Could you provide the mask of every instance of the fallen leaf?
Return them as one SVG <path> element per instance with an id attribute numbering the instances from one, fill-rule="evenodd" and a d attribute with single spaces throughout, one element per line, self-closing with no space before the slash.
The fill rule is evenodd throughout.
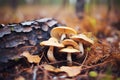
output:
<path id="1" fill-rule="evenodd" d="M 59 68 L 55 68 L 54 66 L 50 65 L 44 65 L 44 68 L 45 70 L 57 73 L 57 72 L 61 72 Z"/>
<path id="2" fill-rule="evenodd" d="M 32 63 L 39 63 L 41 59 L 38 55 L 31 55 L 28 51 L 24 51 L 22 54 L 22 56 L 26 57 L 29 62 Z"/>
<path id="3" fill-rule="evenodd" d="M 55 68 L 54 66 L 50 65 L 44 65 L 44 68 L 45 70 L 57 73 L 62 72 L 66 72 L 67 73 L 69 77 L 73 77 L 78 75 L 81 71 L 81 66 L 70 66 L 72 67 L 67 66 L 63 66 L 59 68 Z"/>
<path id="4" fill-rule="evenodd" d="M 81 66 L 70 66 L 72 67 L 67 66 L 64 66 L 60 67 L 60 70 L 67 73 L 69 77 L 73 77 L 78 75 L 81 71 Z"/>
<path id="5" fill-rule="evenodd" d="M 18 76 L 20 77 L 15 78 L 15 80 L 24 80 L 26 79 L 22 76 Z"/>

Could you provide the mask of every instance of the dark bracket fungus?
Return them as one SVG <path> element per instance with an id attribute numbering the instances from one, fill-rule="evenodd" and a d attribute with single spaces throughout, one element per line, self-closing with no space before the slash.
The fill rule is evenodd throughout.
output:
<path id="1" fill-rule="evenodd" d="M 26 46 L 36 46 L 37 48 L 41 46 L 38 44 L 42 41 L 46 40 L 50 38 L 50 33 L 51 29 L 58 26 L 58 25 L 62 25 L 58 23 L 59 22 L 54 19 L 50 18 L 43 18 L 41 19 L 30 21 L 26 21 L 21 23 L 7 24 L 9 25 L 0 24 L 0 62 L 2 61 L 6 61 L 8 56 L 11 56 L 12 57 L 19 53 L 18 51 L 21 47 Z M 40 49 L 36 51 L 38 51 L 42 50 L 39 48 Z M 1 57 L 3 56 L 7 58 L 5 58 Z M 12 55 L 13 54 L 15 55 Z"/>

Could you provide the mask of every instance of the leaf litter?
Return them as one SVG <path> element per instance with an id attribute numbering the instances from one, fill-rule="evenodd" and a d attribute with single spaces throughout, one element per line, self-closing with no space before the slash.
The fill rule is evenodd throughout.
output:
<path id="1" fill-rule="evenodd" d="M 64 61 L 66 60 L 66 54 L 62 53 L 61 55 L 59 52 L 59 48 L 55 48 L 54 52 L 57 54 L 54 54 L 55 58 L 59 61 L 53 62 L 51 62 L 49 61 L 46 53 L 48 49 L 48 47 L 43 47 L 39 45 L 39 43 L 50 38 L 49 32 L 47 35 L 42 35 L 40 39 L 38 38 L 38 34 L 41 35 L 41 33 L 45 33 L 48 31 L 50 32 L 52 25 L 54 29 L 54 27 L 57 26 L 56 21 L 54 23 L 54 19 L 52 22 L 52 18 L 45 18 L 45 21 L 44 19 L 38 20 L 31 22 L 31 21 L 27 23 L 22 24 L 23 29 L 26 27 L 30 27 L 30 30 L 26 31 L 25 32 L 26 34 L 23 33 L 24 31 L 20 28 L 17 28 L 21 30 L 17 30 L 13 28 L 9 33 L 3 30 L 4 27 L 1 27 L 0 30 L 3 31 L 0 37 L 0 41 L 1 46 L 0 49 L 0 53 L 3 53 L 1 58 L 0 56 L 0 58 L 3 59 L 2 57 L 4 57 L 8 55 L 14 55 L 10 58 L 6 58 L 7 61 L 1 60 L 0 65 L 0 79 L 5 80 L 52 80 L 59 80 L 64 79 L 62 80 L 70 79 L 74 80 L 81 79 L 86 80 L 90 79 L 90 80 L 94 79 L 89 75 L 93 75 L 91 71 L 95 71 L 98 75 L 94 77 L 95 79 L 99 78 L 100 79 L 104 79 L 109 75 L 111 80 L 113 80 L 119 78 L 120 74 L 119 73 L 119 66 L 120 62 L 119 55 L 120 50 L 118 47 L 119 42 L 119 38 L 116 38 L 116 42 L 112 43 L 107 42 L 104 38 L 98 37 L 98 41 L 95 42 L 94 45 L 87 47 L 89 46 L 84 45 L 85 50 L 85 54 L 82 56 L 78 58 L 77 56 L 73 54 L 72 57 L 73 61 L 71 66 L 67 65 L 68 61 Z M 20 35 L 22 36 L 24 43 L 20 44 L 19 43 L 21 42 L 19 38 L 18 42 L 11 44 L 12 40 L 15 41 L 16 41 L 16 37 L 15 39 L 10 36 L 18 36 Z M 111 31 L 109 35 L 107 34 L 103 34 L 107 36 L 111 36 L 111 37 L 117 34 L 117 37 L 120 37 L 120 36 L 117 31 L 113 29 L 113 30 L 116 34 L 113 35 L 113 34 Z M 33 27 L 37 26 L 38 28 L 38 24 L 41 28 L 40 28 L 37 29 L 40 29 L 40 32 L 33 28 Z M 10 59 L 16 56 L 22 56 L 17 58 L 19 58 L 18 60 L 12 59 Z M 29 49 L 31 48 L 27 46 L 35 46 L 36 48 Z M 43 28 L 44 26 L 41 27 L 41 24 L 43 24 L 47 27 Z M 6 46 L 6 44 L 8 44 L 11 46 Z M 34 24 L 36 21 L 37 25 Z M 105 30 L 102 32 L 105 33 Z M 96 35 L 99 36 L 100 34 Z M 33 42 L 29 41 L 32 40 Z M 32 36 L 29 35 L 33 34 L 32 35 Z M 108 69 L 109 67 L 110 69 L 110 70 Z M 36 42 L 35 44 L 33 43 Z M 14 70 L 13 72 L 11 71 Z M 15 33 L 16 31 L 16 35 Z M 26 60 L 27 58 L 27 62 Z"/>

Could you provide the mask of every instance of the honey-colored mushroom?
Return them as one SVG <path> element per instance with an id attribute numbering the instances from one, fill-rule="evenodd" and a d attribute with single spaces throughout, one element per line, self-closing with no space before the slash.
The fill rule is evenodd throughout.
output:
<path id="1" fill-rule="evenodd" d="M 84 51 L 83 44 L 89 45 L 94 44 L 94 40 L 93 40 L 85 35 L 83 34 L 78 34 L 80 35 L 75 35 L 71 37 L 70 38 L 79 43 L 79 49 L 82 54 L 83 55 L 84 55 Z"/>
<path id="2" fill-rule="evenodd" d="M 64 47 L 64 45 L 58 42 L 59 41 L 55 38 L 51 37 L 50 39 L 46 41 L 43 41 L 39 44 L 42 46 L 49 46 L 49 48 L 47 54 L 48 59 L 53 62 L 56 61 L 56 60 L 53 54 L 54 47 L 59 47 L 60 48 Z"/>
<path id="3" fill-rule="evenodd" d="M 56 27 L 52 29 L 50 34 L 52 35 L 50 36 L 57 38 L 60 42 L 66 38 L 68 38 L 72 36 L 77 34 L 77 33 L 73 28 L 62 26 L 58 27 Z"/>
<path id="4" fill-rule="evenodd" d="M 77 43 L 74 41 L 70 39 L 66 39 L 62 41 L 62 44 L 64 44 L 65 48 L 61 49 L 60 52 L 66 52 L 67 54 L 67 60 L 69 61 L 68 65 L 72 65 L 72 61 L 71 54 L 74 53 L 79 53 L 78 47 L 79 48 Z"/>

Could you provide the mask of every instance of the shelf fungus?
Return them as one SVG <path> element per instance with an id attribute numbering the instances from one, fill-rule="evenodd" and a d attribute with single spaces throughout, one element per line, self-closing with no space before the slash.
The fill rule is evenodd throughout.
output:
<path id="1" fill-rule="evenodd" d="M 53 53 L 54 47 L 56 47 L 60 48 L 64 47 L 64 45 L 60 43 L 59 43 L 57 39 L 53 37 L 50 38 L 50 39 L 46 41 L 43 41 L 39 44 L 42 46 L 49 46 L 49 48 L 47 54 L 48 59 L 52 62 L 55 62 L 56 60 Z"/>
<path id="2" fill-rule="evenodd" d="M 91 39 L 91 38 L 84 34 L 77 34 L 79 35 L 75 35 L 71 37 L 70 38 L 77 42 L 78 42 L 79 45 L 79 49 L 82 54 L 80 55 L 84 55 L 84 51 L 83 44 L 87 45 L 91 45 L 94 44 L 94 40 Z"/>
<path id="3" fill-rule="evenodd" d="M 71 54 L 74 53 L 79 53 L 78 47 L 79 48 L 77 43 L 74 41 L 70 39 L 66 39 L 62 41 L 62 44 L 64 44 L 65 48 L 61 49 L 60 52 L 64 52 L 67 53 L 67 60 L 69 61 L 68 65 L 72 65 L 72 61 Z"/>
<path id="4" fill-rule="evenodd" d="M 62 26 L 58 26 L 60 27 L 53 28 L 51 31 L 51 36 L 57 38 L 60 42 L 65 39 L 67 38 L 71 38 L 70 37 L 77 34 L 77 33 L 73 28 Z"/>

